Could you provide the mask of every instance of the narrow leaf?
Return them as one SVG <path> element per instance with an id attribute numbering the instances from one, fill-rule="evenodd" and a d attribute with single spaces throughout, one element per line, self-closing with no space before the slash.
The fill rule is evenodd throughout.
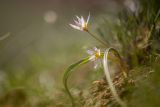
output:
<path id="1" fill-rule="evenodd" d="M 86 58 L 85 58 L 71 65 L 65 70 L 63 78 L 63 84 L 66 91 L 68 95 L 71 100 L 72 104 L 72 107 L 75 107 L 75 105 L 73 97 L 71 94 L 71 92 L 69 90 L 67 82 L 69 77 L 74 70 L 72 70 L 80 66 L 81 65 L 85 64 L 89 61 L 89 57 L 88 57 Z"/>
<path id="2" fill-rule="evenodd" d="M 127 107 L 125 103 L 122 101 L 117 93 L 117 92 L 113 84 L 110 74 L 108 64 L 109 52 L 111 52 L 117 56 L 120 60 L 121 62 L 121 59 L 119 53 L 113 48 L 108 48 L 104 53 L 103 64 L 104 70 L 108 84 L 113 95 L 115 99 L 120 105 L 122 107 Z M 125 74 L 124 76 L 126 76 Z"/>

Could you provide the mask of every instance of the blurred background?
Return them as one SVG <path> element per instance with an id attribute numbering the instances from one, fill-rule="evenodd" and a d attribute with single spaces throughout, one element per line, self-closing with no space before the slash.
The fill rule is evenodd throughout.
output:
<path id="1" fill-rule="evenodd" d="M 124 1 L 114 0 L 100 0 L 102 1 L 94 0 L 11 0 L 1 0 L 0 3 L 0 68 L 0 95 L 2 103 L 6 96 L 10 96 L 9 91 L 13 97 L 15 93 L 26 94 L 34 97 L 36 96 L 35 100 L 37 100 L 39 96 L 43 96 L 44 100 L 46 98 L 55 96 L 56 88 L 58 91 L 62 84 L 61 80 L 63 72 L 65 68 L 73 62 L 78 60 L 86 55 L 86 49 L 97 44 L 95 40 L 89 37 L 88 34 L 73 29 L 68 25 L 72 22 L 74 15 L 82 15 L 86 18 L 90 11 L 91 19 L 89 24 L 89 28 L 93 30 L 96 28 L 97 21 L 101 14 L 112 13 L 114 16 L 123 4 Z M 23 93 L 18 93 L 22 91 L 26 91 Z M 30 98 L 30 100 L 34 101 L 33 99 Z M 8 100 L 4 101 L 5 104 Z M 12 103 L 9 104 L 13 105 Z"/>
<path id="2" fill-rule="evenodd" d="M 90 11 L 91 15 L 91 22 L 89 23 L 89 27 L 94 29 L 96 27 L 97 19 L 98 15 L 103 14 L 107 12 L 111 12 L 115 14 L 120 5 L 121 1 L 117 2 L 112 0 L 103 0 L 101 1 L 93 0 L 44 0 L 46 1 L 40 0 L 12 0 L 14 1 L 6 0 L 0 0 L 0 18 L 1 16 L 0 25 L 0 35 L 1 39 L 0 44 L 0 67 L 1 73 L 12 72 L 17 75 L 23 73 L 21 72 L 26 72 L 30 74 L 32 70 L 35 72 L 53 72 L 52 78 L 57 77 L 54 73 L 61 73 L 66 65 L 70 64 L 74 60 L 76 60 L 85 56 L 85 48 L 92 46 L 95 42 L 95 40 L 89 37 L 88 34 L 72 29 L 69 25 L 69 23 L 73 23 L 73 19 L 75 15 L 82 15 L 85 17 L 87 17 Z"/>
<path id="3" fill-rule="evenodd" d="M 64 92 L 61 79 L 65 68 L 72 63 L 86 56 L 86 49 L 99 44 L 86 33 L 75 30 L 70 27 L 68 23 L 73 23 L 73 19 L 75 15 L 81 15 L 86 18 L 90 11 L 91 17 L 89 24 L 89 29 L 96 34 L 95 30 L 98 26 L 98 24 L 103 22 L 104 17 L 111 18 L 117 17 L 118 12 L 127 7 L 131 11 L 136 11 L 139 4 L 135 0 L 134 4 L 131 0 L 0 0 L 0 102 L 3 106 L 1 107 L 51 107 L 47 106 L 48 102 L 53 99 L 58 95 L 60 95 L 60 91 Z M 78 71 L 82 74 L 72 74 L 77 76 L 74 76 L 71 81 L 74 81 L 74 85 L 87 83 L 83 81 L 88 81 L 88 78 L 94 78 L 93 76 L 89 77 L 89 72 L 93 70 L 93 64 L 88 64 L 92 66 L 88 66 L 82 67 L 81 71 Z M 60 96 L 65 99 L 64 95 Z M 82 69 L 83 70 L 86 71 L 82 73 Z M 42 104 L 44 100 L 45 104 Z M 20 101 L 16 99 L 21 99 Z"/>
<path id="4" fill-rule="evenodd" d="M 94 21 L 94 25 L 89 27 L 95 27 L 97 21 L 95 17 L 103 13 L 110 12 L 113 14 L 117 12 L 120 6 L 121 2 L 117 2 L 112 0 L 103 0 L 101 1 L 93 0 L 48 0 L 44 1 L 40 0 L 15 0 L 13 1 L 1 0 L 0 7 L 1 15 L 0 13 L 1 18 L 0 23 L 0 36 L 3 38 L 8 37 L 1 42 L 0 60 L 1 69 L 4 70 L 9 67 L 10 68 L 18 68 L 20 69 L 24 67 L 28 67 L 32 66 L 31 61 L 32 57 L 38 57 L 46 61 L 45 63 L 50 63 L 53 68 L 58 67 L 54 64 L 62 65 L 68 62 L 71 58 L 78 57 L 83 54 L 81 48 L 86 45 L 86 46 L 91 44 L 95 41 L 88 37 L 85 33 L 74 30 L 70 28 L 69 23 L 72 23 L 73 17 L 76 15 L 82 15 L 87 17 L 90 11 L 91 15 L 91 20 L 90 25 Z"/>

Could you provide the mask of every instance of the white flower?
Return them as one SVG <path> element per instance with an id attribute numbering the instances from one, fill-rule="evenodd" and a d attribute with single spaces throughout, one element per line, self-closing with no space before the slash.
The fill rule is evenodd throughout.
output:
<path id="1" fill-rule="evenodd" d="M 80 17 L 76 16 L 77 20 L 74 20 L 75 24 L 73 25 L 74 24 L 69 24 L 72 28 L 82 31 L 87 31 L 88 30 L 88 26 L 87 26 L 90 18 L 90 14 L 89 14 L 87 19 L 86 22 L 83 16 Z"/>
<path id="2" fill-rule="evenodd" d="M 95 46 L 93 49 L 89 50 L 87 50 L 87 52 L 90 56 L 89 60 L 94 62 L 94 68 L 97 68 L 98 65 L 101 61 L 101 55 L 102 57 L 100 49 L 97 49 Z"/>

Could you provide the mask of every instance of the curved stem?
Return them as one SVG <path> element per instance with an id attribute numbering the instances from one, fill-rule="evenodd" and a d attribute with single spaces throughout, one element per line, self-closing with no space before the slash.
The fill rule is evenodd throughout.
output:
<path id="1" fill-rule="evenodd" d="M 67 84 L 68 83 L 64 84 L 65 90 L 66 88 L 66 92 L 67 92 L 72 104 L 72 107 L 75 107 L 75 104 L 74 99 L 70 92 L 68 88 Z"/>
<path id="2" fill-rule="evenodd" d="M 117 92 L 112 82 L 112 80 L 109 72 L 108 61 L 109 52 L 112 51 L 115 53 L 117 53 L 115 54 L 119 56 L 117 57 L 121 60 L 119 53 L 113 48 L 110 48 L 106 50 L 104 54 L 103 64 L 104 70 L 108 84 L 113 95 L 115 99 L 119 104 L 121 107 L 127 107 L 127 105 L 122 101 L 117 93 Z M 126 71 L 122 71 L 125 78 L 127 76 L 125 72 Z"/>
<path id="3" fill-rule="evenodd" d="M 107 47 L 107 44 L 103 41 L 94 35 L 88 30 L 85 31 L 88 33 L 89 33 L 89 35 L 93 37 L 95 39 L 106 47 Z"/>
<path id="4" fill-rule="evenodd" d="M 72 70 L 80 66 L 81 65 L 82 65 L 88 62 L 89 61 L 89 57 L 85 58 L 69 66 L 65 71 L 65 72 L 63 76 L 63 81 L 64 87 L 71 101 L 72 105 L 72 107 L 75 107 L 75 104 L 74 99 L 68 87 L 68 79 L 72 72 L 74 71 Z"/>

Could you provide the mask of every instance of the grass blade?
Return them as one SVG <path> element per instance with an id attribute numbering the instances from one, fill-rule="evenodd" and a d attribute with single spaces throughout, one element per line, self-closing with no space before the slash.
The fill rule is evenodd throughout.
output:
<path id="1" fill-rule="evenodd" d="M 72 107 L 75 107 L 75 104 L 73 96 L 72 96 L 70 91 L 69 90 L 67 82 L 69 77 L 73 71 L 73 69 L 74 69 L 80 66 L 81 65 L 86 64 L 89 60 L 88 56 L 87 58 L 85 58 L 69 66 L 65 71 L 63 78 L 63 84 L 66 91 L 68 95 L 71 100 L 72 104 Z"/>
<path id="2" fill-rule="evenodd" d="M 118 58 L 122 61 L 118 52 L 113 48 L 111 48 L 107 49 L 104 53 L 103 64 L 104 70 L 108 84 L 113 95 L 115 99 L 120 105 L 122 107 L 127 107 L 126 104 L 122 101 L 118 95 L 116 90 L 113 84 L 109 71 L 108 63 L 109 53 L 110 51 L 114 53 L 114 55 L 115 53 L 117 57 L 118 55 Z M 125 72 L 126 71 L 122 71 L 125 78 L 127 76 Z"/>

